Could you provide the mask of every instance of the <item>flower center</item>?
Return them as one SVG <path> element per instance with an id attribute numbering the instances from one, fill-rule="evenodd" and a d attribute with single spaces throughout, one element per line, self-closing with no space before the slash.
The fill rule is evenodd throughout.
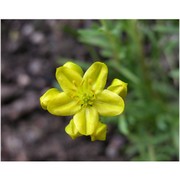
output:
<path id="1" fill-rule="evenodd" d="M 81 106 L 92 106 L 95 99 L 94 93 L 92 92 L 85 92 L 79 95 L 79 99 L 81 104 Z"/>
<path id="2" fill-rule="evenodd" d="M 81 105 L 82 107 L 91 106 L 92 106 L 95 99 L 95 94 L 93 90 L 92 91 L 90 81 L 86 80 L 88 81 L 84 81 L 80 87 L 79 87 L 77 92 L 76 97 Z"/>

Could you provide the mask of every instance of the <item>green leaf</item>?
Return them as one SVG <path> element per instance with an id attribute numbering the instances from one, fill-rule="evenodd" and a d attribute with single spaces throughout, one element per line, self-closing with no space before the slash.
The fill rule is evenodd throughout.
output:
<path id="1" fill-rule="evenodd" d="M 122 116 L 119 116 L 118 121 L 118 128 L 122 134 L 123 132 L 124 135 L 128 135 L 129 133 L 128 125 L 127 120 L 127 118 L 126 120 L 124 115 L 120 115 Z"/>
<path id="2" fill-rule="evenodd" d="M 170 72 L 170 76 L 175 79 L 179 79 L 179 69 L 175 69 Z"/>
<path id="3" fill-rule="evenodd" d="M 109 48 L 109 44 L 107 40 L 104 36 L 102 32 L 96 29 L 81 29 L 83 30 L 78 30 L 78 32 L 80 36 L 79 35 L 79 40 L 84 43 L 96 46 L 103 48 Z"/>

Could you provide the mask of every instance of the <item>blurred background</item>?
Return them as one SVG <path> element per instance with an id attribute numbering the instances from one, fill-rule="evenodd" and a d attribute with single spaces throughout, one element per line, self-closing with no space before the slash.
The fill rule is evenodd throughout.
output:
<path id="1" fill-rule="evenodd" d="M 1 20 L 1 67 L 1 161 L 36 161 L 40 160 L 47 161 L 87 160 L 94 161 L 98 160 L 129 161 L 179 161 L 179 20 Z M 107 140 L 103 142 L 99 141 L 91 142 L 89 137 L 80 137 L 73 141 L 65 132 L 64 129 L 72 117 L 57 117 L 50 114 L 42 109 L 39 104 L 39 97 L 48 89 L 52 87 L 58 87 L 55 77 L 55 69 L 69 60 L 79 64 L 85 70 L 96 60 L 104 62 L 108 65 L 109 70 L 107 86 L 111 83 L 112 79 L 118 78 L 128 83 L 128 94 L 126 98 L 126 107 L 125 111 L 122 115 L 114 117 L 102 117 L 101 120 L 108 124 Z"/>

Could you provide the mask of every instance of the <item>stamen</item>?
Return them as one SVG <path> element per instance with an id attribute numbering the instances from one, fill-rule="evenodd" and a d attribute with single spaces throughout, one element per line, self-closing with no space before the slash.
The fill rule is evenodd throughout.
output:
<path id="1" fill-rule="evenodd" d="M 90 82 L 91 84 L 92 82 L 92 80 L 90 79 L 85 81 L 84 81 L 82 85 L 78 88 L 78 93 L 77 91 L 76 96 L 79 100 L 81 107 L 92 106 L 93 104 L 95 99 L 95 95 L 94 91 L 91 90 Z"/>
<path id="2" fill-rule="evenodd" d="M 74 79 L 72 82 L 75 86 L 76 88 L 77 86 L 77 85 Z"/>
<path id="3" fill-rule="evenodd" d="M 92 83 L 92 79 L 88 79 L 88 84 L 91 85 Z"/>

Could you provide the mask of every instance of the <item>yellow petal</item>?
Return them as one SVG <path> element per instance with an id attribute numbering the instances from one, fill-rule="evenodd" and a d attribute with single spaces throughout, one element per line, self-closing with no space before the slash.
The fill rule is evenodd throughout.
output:
<path id="1" fill-rule="evenodd" d="M 75 122 L 76 127 L 81 134 L 84 135 L 91 135 L 94 131 L 98 123 L 98 121 L 99 117 L 96 109 L 92 107 L 85 107 L 87 108 L 83 108 L 81 111 L 76 114 L 75 115 L 73 119 L 74 119 L 74 124 Z"/>
<path id="2" fill-rule="evenodd" d="M 107 125 L 103 123 L 99 122 L 94 133 L 91 135 L 91 141 L 99 140 L 103 141 L 106 140 Z"/>
<path id="3" fill-rule="evenodd" d="M 127 83 L 124 82 L 118 79 L 114 79 L 111 84 L 107 89 L 119 95 L 123 98 L 125 98 L 127 94 Z"/>
<path id="4" fill-rule="evenodd" d="M 66 126 L 65 130 L 68 135 L 71 136 L 72 139 L 74 139 L 78 137 L 78 136 L 82 136 L 81 135 L 78 131 L 78 130 L 75 125 L 73 120 L 73 118 L 67 126 Z"/>
<path id="5" fill-rule="evenodd" d="M 78 65 L 72 62 L 68 62 L 66 63 L 62 66 L 67 67 L 75 71 L 81 76 L 83 75 L 83 71 L 81 67 Z"/>
<path id="6" fill-rule="evenodd" d="M 56 69 L 56 78 L 58 82 L 63 90 L 63 91 L 68 92 L 73 92 L 77 90 L 77 88 L 80 84 L 82 80 L 82 78 L 80 74 L 74 70 L 70 68 L 62 66 Z"/>
<path id="7" fill-rule="evenodd" d="M 102 93 L 97 94 L 96 100 L 93 105 L 97 110 L 100 115 L 105 116 L 114 116 L 118 115 L 122 113 L 124 109 L 124 102 L 122 98 L 116 94 L 108 90 L 105 90 L 101 92 Z"/>
<path id="8" fill-rule="evenodd" d="M 86 80 L 91 84 L 92 90 L 96 91 L 96 92 L 100 90 L 103 90 L 106 83 L 108 71 L 107 67 L 104 63 L 98 62 L 96 62 L 92 64 L 86 72 L 83 77 L 83 80 L 86 81 Z"/>
<path id="9" fill-rule="evenodd" d="M 66 116 L 73 115 L 80 110 L 81 106 L 79 105 L 77 101 L 71 98 L 64 92 L 60 93 L 55 97 L 57 98 L 52 99 L 48 104 L 47 109 L 51 114 L 59 116 Z"/>
<path id="10" fill-rule="evenodd" d="M 60 94 L 60 90 L 59 92 L 56 88 L 52 88 L 48 90 L 40 97 L 40 102 L 41 106 L 45 111 L 47 108 L 48 103 L 59 94 Z"/>

